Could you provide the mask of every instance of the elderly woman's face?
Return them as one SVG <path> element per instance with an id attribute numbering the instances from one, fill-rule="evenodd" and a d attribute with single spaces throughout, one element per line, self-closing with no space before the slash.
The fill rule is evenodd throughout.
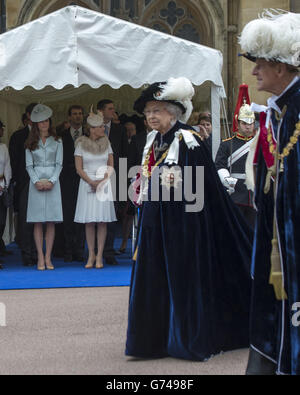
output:
<path id="1" fill-rule="evenodd" d="M 150 127 L 150 129 L 159 131 L 161 133 L 166 133 L 172 126 L 172 121 L 174 121 L 174 116 L 167 111 L 163 102 L 153 101 L 147 103 L 144 110 L 144 114 L 146 118 L 147 122 Z"/>

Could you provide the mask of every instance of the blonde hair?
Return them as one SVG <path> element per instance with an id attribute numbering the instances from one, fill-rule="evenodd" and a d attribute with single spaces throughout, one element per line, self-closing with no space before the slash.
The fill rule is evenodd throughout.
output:
<path id="1" fill-rule="evenodd" d="M 194 111 L 191 115 L 187 122 L 187 124 L 192 125 L 190 126 L 196 125 L 198 124 L 198 120 L 199 118 L 200 112 Z"/>

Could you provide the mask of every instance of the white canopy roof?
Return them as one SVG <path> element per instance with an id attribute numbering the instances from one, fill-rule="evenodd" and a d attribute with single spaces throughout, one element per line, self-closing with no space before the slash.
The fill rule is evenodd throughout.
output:
<path id="1" fill-rule="evenodd" d="M 77 6 L 69 6 L 0 35 L 0 119 L 7 125 L 4 140 L 7 144 L 9 135 L 21 125 L 21 116 L 28 104 L 32 102 L 42 102 L 51 106 L 54 112 L 54 124 L 58 124 L 67 118 L 68 107 L 72 104 L 81 104 L 87 112 L 91 104 L 96 104 L 100 99 L 108 98 L 113 100 L 118 111 L 129 114 L 133 113 L 133 104 L 144 84 L 148 84 L 159 81 L 164 81 L 171 77 L 186 77 L 197 87 L 194 102 L 206 107 L 211 96 L 211 109 L 213 117 L 213 154 L 216 154 L 220 140 L 220 98 L 226 97 L 222 76 L 223 57 L 221 52 L 207 47 Z"/>
<path id="2" fill-rule="evenodd" d="M 0 90 L 9 87 L 19 90 L 29 86 L 39 90 L 49 85 L 57 89 L 61 89 L 70 84 L 77 88 L 86 83 L 94 89 L 106 84 L 115 89 L 127 84 L 135 88 L 141 87 L 143 84 L 166 80 L 170 77 L 187 77 L 196 85 L 200 85 L 207 81 L 211 81 L 219 90 L 220 96 L 225 96 L 222 78 L 222 55 L 219 51 L 165 34 L 131 23 L 77 6 L 69 6 L 53 13 L 10 31 L 0 35 Z"/>
<path id="3" fill-rule="evenodd" d="M 171 77 L 187 77 L 194 85 L 199 86 L 206 82 L 211 82 L 211 102 L 213 118 L 213 150 L 215 154 L 220 140 L 220 98 L 225 96 L 222 74 L 223 58 L 219 51 L 184 40 L 77 6 L 70 6 L 0 35 L 0 119 L 7 125 L 3 141 L 8 143 L 9 135 L 19 127 L 22 113 L 30 102 L 42 102 L 50 105 L 54 112 L 54 122 L 60 122 L 66 118 L 68 105 L 73 104 L 82 104 L 85 108 L 103 98 L 113 99 L 117 108 L 123 111 L 132 111 L 133 103 L 140 91 L 133 90 L 146 84 L 166 80 Z M 7 243 L 13 236 L 12 218 L 9 218 L 5 238 Z"/>

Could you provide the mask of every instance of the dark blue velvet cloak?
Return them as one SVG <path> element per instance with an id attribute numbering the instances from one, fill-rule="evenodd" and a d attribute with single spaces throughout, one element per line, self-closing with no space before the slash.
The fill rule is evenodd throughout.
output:
<path id="1" fill-rule="evenodd" d="M 269 285 L 271 266 L 270 258 L 271 252 L 271 242 L 273 234 L 273 225 L 274 203 L 273 184 L 268 195 L 264 194 L 264 188 L 267 168 L 261 151 L 257 170 L 256 201 L 258 212 L 254 243 L 254 248 L 252 261 L 253 291 L 251 315 L 251 347 L 277 364 L 277 373 L 282 374 L 300 374 L 300 327 L 293 326 L 292 319 L 294 314 L 293 307 L 295 303 L 300 302 L 300 139 L 290 154 L 284 161 L 284 172 L 280 174 L 277 196 L 277 204 L 276 208 L 282 259 L 285 288 L 288 297 L 287 301 L 276 301 L 273 286 Z M 279 153 L 286 146 L 294 132 L 296 123 L 299 122 L 300 106 L 300 80 L 276 101 L 281 110 L 287 104 L 287 111 L 284 117 L 280 132 Z M 278 130 L 278 123 L 273 112 L 272 122 L 276 134 Z"/>
<path id="2" fill-rule="evenodd" d="M 127 355 L 145 358 L 157 358 L 169 356 L 186 359 L 203 361 L 220 352 L 249 346 L 249 314 L 251 281 L 250 274 L 251 251 L 253 235 L 221 184 L 207 147 L 197 138 L 200 146 L 194 149 L 188 149 L 184 141 L 180 141 L 179 166 L 204 166 L 205 177 L 204 182 L 205 203 L 203 211 L 196 213 L 185 213 L 185 201 L 181 202 L 144 202 L 140 222 L 138 241 L 138 255 L 133 267 L 131 283 L 126 351 Z M 173 129 L 163 136 L 163 141 L 169 144 L 173 141 L 175 132 L 181 128 L 191 129 L 178 122 Z"/>

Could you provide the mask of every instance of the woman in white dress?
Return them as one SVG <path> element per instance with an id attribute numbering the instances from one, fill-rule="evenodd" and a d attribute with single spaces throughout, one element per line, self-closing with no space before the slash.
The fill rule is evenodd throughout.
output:
<path id="1" fill-rule="evenodd" d="M 26 169 L 30 178 L 27 212 L 27 223 L 34 223 L 34 237 L 38 255 L 38 270 L 54 270 L 51 260 L 51 256 L 55 234 L 55 223 L 62 222 L 63 219 L 59 176 L 62 169 L 63 155 L 63 148 L 61 140 L 57 137 L 55 131 L 51 126 L 51 122 L 52 110 L 48 107 L 39 103 L 32 109 L 31 118 L 33 124 L 27 140 L 25 144 L 26 150 Z M 43 246 L 43 224 L 46 223 L 46 252 L 44 257 Z"/>
<path id="2" fill-rule="evenodd" d="M 86 237 L 89 253 L 88 261 L 85 268 L 89 269 L 93 267 L 96 261 L 96 268 L 100 269 L 103 268 L 103 251 L 107 233 L 107 223 L 116 221 L 114 202 L 111 185 L 110 178 L 113 173 L 113 153 L 108 138 L 105 134 L 105 130 L 103 117 L 101 113 L 95 114 L 91 112 L 87 120 L 87 130 L 88 136 L 83 136 L 76 141 L 75 158 L 75 163 L 77 172 L 81 178 L 80 182 L 74 221 L 78 223 L 85 223 Z M 95 230 L 97 224 L 97 257 L 95 254 Z"/>

